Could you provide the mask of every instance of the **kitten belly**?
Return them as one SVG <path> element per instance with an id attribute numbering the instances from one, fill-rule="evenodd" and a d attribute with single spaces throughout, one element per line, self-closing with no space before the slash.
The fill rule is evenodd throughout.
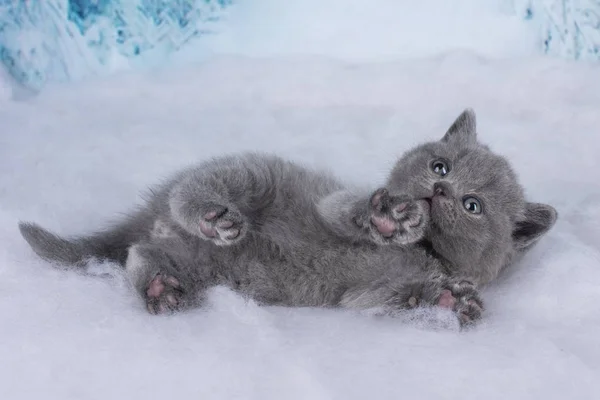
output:
<path id="1" fill-rule="evenodd" d="M 340 263 L 342 255 L 348 251 L 343 248 L 334 249 L 321 243 L 308 243 L 299 241 L 296 245 L 285 244 L 257 235 L 250 235 L 247 241 L 232 249 L 220 248 L 219 268 L 223 283 L 240 293 L 266 305 L 299 306 L 336 306 L 348 285 L 347 273 L 348 267 L 345 262 Z"/>

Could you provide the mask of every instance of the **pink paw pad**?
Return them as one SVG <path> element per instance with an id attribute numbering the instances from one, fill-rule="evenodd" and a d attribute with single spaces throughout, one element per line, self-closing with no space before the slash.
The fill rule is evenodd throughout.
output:
<path id="1" fill-rule="evenodd" d="M 451 291 L 447 289 L 446 289 L 442 291 L 440 296 L 438 300 L 438 306 L 445 308 L 452 309 L 453 309 L 456 303 L 456 298 L 453 296 Z"/>
<path id="2" fill-rule="evenodd" d="M 380 233 L 384 236 L 388 237 L 393 235 L 393 234 L 397 229 L 397 224 L 392 220 L 384 217 L 374 216 L 370 219 Z"/>
<path id="3" fill-rule="evenodd" d="M 374 195 L 373 196 L 371 200 L 371 205 L 375 207 L 377 207 L 381 202 L 381 198 L 388 193 L 387 190 L 383 189 L 381 189 Z"/>
<path id="4" fill-rule="evenodd" d="M 394 207 L 394 211 L 399 214 L 403 212 L 408 207 L 408 203 L 407 202 L 403 202 L 398 204 Z"/>
<path id="5" fill-rule="evenodd" d="M 211 211 L 207 213 L 202 217 L 207 221 L 209 221 L 213 219 L 217 216 L 217 212 L 215 211 Z"/>
<path id="6" fill-rule="evenodd" d="M 179 281 L 172 276 L 157 274 L 150 282 L 146 291 L 148 298 L 146 302 L 147 308 L 150 313 L 155 315 L 165 313 L 170 310 L 176 309 L 180 302 L 178 298 L 179 294 L 173 290 L 180 286 Z"/>
<path id="7" fill-rule="evenodd" d="M 155 298 L 161 296 L 165 290 L 166 286 L 168 285 L 174 288 L 178 288 L 180 284 L 177 279 L 171 276 L 165 276 L 158 273 L 151 281 L 146 292 L 147 296 Z"/>
<path id="8" fill-rule="evenodd" d="M 216 229 L 210 226 L 203 221 L 201 221 L 199 225 L 200 225 L 200 231 L 206 236 L 210 238 L 216 237 Z"/>
<path id="9" fill-rule="evenodd" d="M 218 238 L 226 240 L 233 240 L 240 236 L 241 233 L 241 229 L 236 227 L 236 223 L 231 220 L 222 218 L 224 214 L 220 214 L 216 211 L 212 211 L 203 215 L 203 219 L 199 223 L 200 232 L 207 238 L 213 239 Z"/>
<path id="10" fill-rule="evenodd" d="M 157 275 L 150 283 L 147 290 L 146 294 L 150 297 L 159 297 L 163 292 L 165 288 L 165 284 L 163 282 L 161 275 Z"/>

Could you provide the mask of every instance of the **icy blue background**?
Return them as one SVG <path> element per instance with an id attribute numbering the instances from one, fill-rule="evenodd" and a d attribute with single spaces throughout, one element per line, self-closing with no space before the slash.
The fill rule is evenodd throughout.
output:
<path id="1" fill-rule="evenodd" d="M 193 38 L 210 32 L 210 23 L 218 18 L 219 11 L 231 4 L 232 0 L 0 0 L 0 59 L 11 75 L 24 85 L 33 89 L 40 89 L 46 81 L 76 80 L 91 75 L 108 73 L 122 65 L 155 59 L 177 50 Z"/>
<path id="2" fill-rule="evenodd" d="M 542 51 L 547 54 L 578 60 L 600 60 L 600 0 L 515 0 L 516 6 L 525 19 L 536 25 L 540 33 Z"/>
<path id="3" fill-rule="evenodd" d="M 89 76 L 105 74 L 121 68 L 129 68 L 150 63 L 154 60 L 164 60 L 166 55 L 178 50 L 192 39 L 211 32 L 211 24 L 218 20 L 221 11 L 235 0 L 0 0 L 0 60 L 11 75 L 26 87 L 38 90 L 48 81 L 73 81 Z M 511 0 L 522 19 L 539 30 L 540 50 L 546 54 L 580 60 L 600 60 L 600 0 Z"/>

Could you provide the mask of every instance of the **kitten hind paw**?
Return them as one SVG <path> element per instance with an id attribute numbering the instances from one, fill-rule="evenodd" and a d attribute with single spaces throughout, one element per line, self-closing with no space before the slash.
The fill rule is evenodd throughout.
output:
<path id="1" fill-rule="evenodd" d="M 220 246 L 227 246 L 239 241 L 245 236 L 246 230 L 246 223 L 241 213 L 231 208 L 216 205 L 211 207 L 203 214 L 199 224 L 199 230 L 201 237 L 214 243 Z"/>
<path id="2" fill-rule="evenodd" d="M 146 305 L 149 313 L 155 315 L 175 312 L 181 309 L 185 306 L 184 296 L 184 292 L 181 288 L 179 280 L 172 276 L 159 273 L 151 280 L 146 291 Z"/>
<path id="3" fill-rule="evenodd" d="M 472 325 L 481 318 L 484 310 L 483 302 L 474 286 L 470 281 L 459 281 L 449 282 L 440 293 L 436 303 L 437 306 L 453 310 L 459 320 L 460 324 L 464 327 Z"/>
<path id="4" fill-rule="evenodd" d="M 454 279 L 444 279 L 442 282 L 438 281 L 430 281 L 423 284 L 409 285 L 398 293 L 403 293 L 389 300 L 388 304 L 404 309 L 412 309 L 426 304 L 448 309 L 454 312 L 459 322 L 460 326 L 464 328 L 473 325 L 482 318 L 484 307 L 483 302 L 476 288 L 470 281 Z"/>

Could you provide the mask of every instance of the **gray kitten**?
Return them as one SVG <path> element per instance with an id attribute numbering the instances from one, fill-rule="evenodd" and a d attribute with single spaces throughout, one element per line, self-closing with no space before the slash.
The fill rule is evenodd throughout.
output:
<path id="1" fill-rule="evenodd" d="M 441 141 L 422 145 L 406 153 L 392 170 L 385 188 L 363 193 L 348 189 L 334 178 L 273 156 L 247 154 L 217 158 L 181 172 L 151 192 L 145 205 L 116 226 L 88 237 L 65 240 L 34 224 L 20 223 L 21 233 L 36 253 L 45 259 L 79 266 L 91 257 L 113 260 L 124 265 L 129 279 L 144 299 L 151 314 L 202 306 L 207 287 L 223 284 L 266 305 L 305 306 L 338 306 L 357 309 L 378 309 L 385 313 L 427 305 L 436 305 L 453 309 L 462 325 L 480 319 L 483 308 L 476 286 L 491 281 L 515 255 L 528 248 L 552 227 L 558 215 L 551 206 L 526 202 L 515 175 L 505 160 L 476 141 L 474 111 L 466 110 L 457 119 Z"/>

